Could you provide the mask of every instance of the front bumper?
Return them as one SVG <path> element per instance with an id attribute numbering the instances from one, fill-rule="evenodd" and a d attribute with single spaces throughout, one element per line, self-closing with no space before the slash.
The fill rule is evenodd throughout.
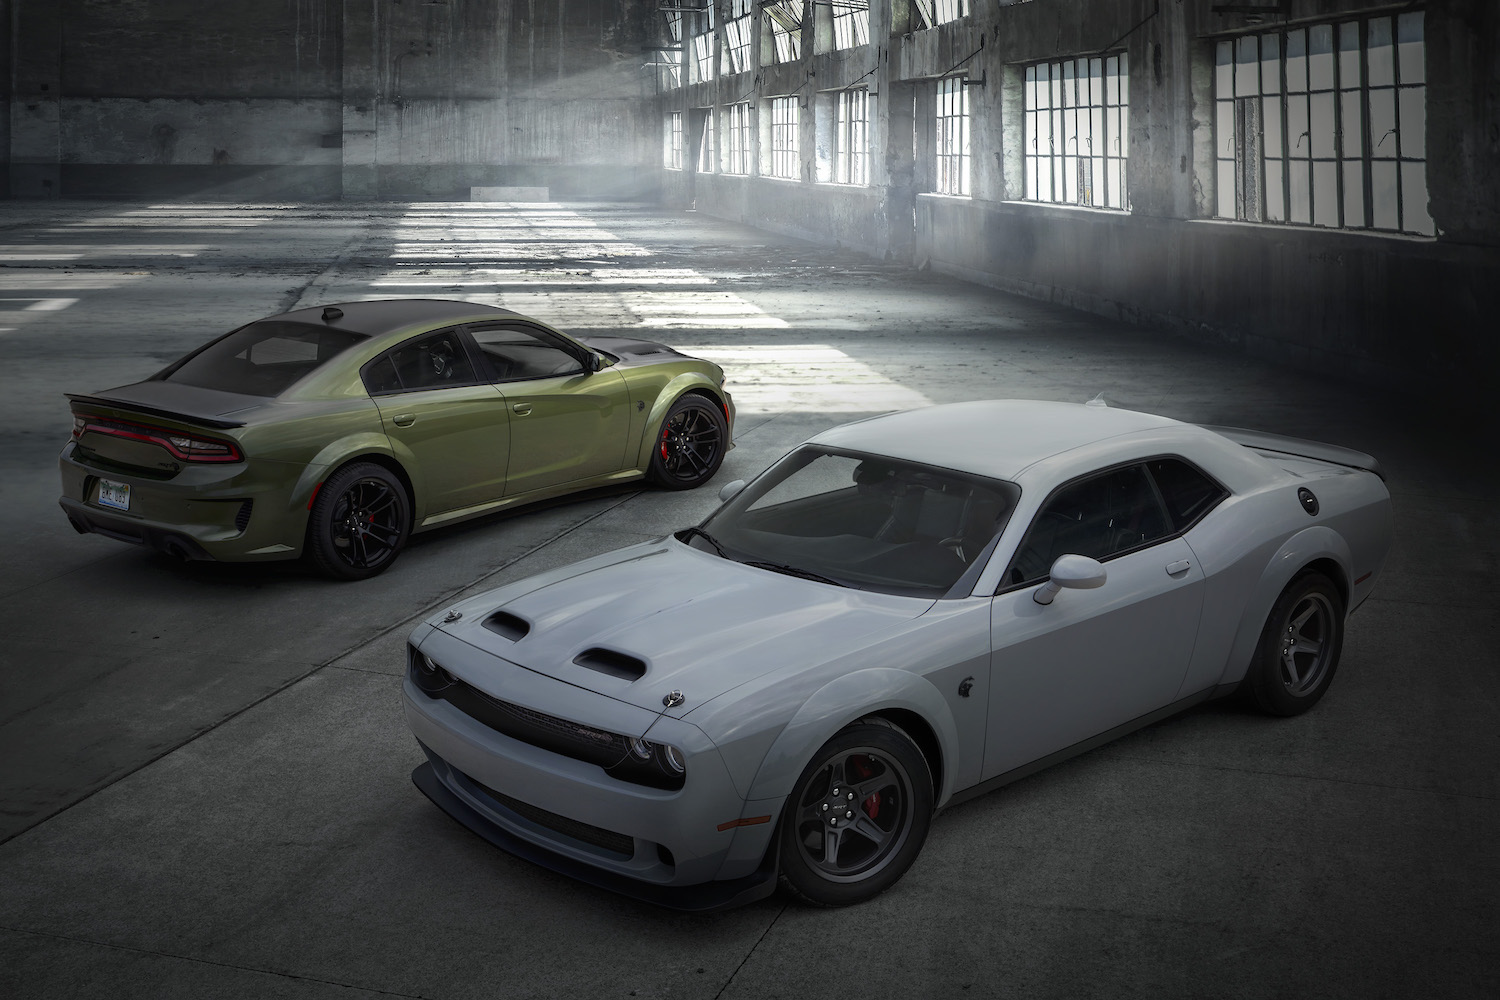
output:
<path id="1" fill-rule="evenodd" d="M 429 696 L 408 675 L 402 683 L 406 719 L 429 761 L 412 774 L 414 783 L 450 815 L 497 846 L 550 869 L 612 891 L 663 906 L 698 911 L 728 908 L 768 895 L 775 889 L 774 821 L 742 827 L 732 825 L 751 807 L 735 789 L 717 749 L 694 727 L 536 673 L 480 651 L 443 632 L 421 627 L 413 637 L 422 650 L 459 678 L 525 709 L 581 724 L 640 734 L 681 747 L 688 766 L 683 787 L 674 791 L 640 785 L 608 776 L 602 767 L 515 739 L 487 726 L 440 698 Z"/>

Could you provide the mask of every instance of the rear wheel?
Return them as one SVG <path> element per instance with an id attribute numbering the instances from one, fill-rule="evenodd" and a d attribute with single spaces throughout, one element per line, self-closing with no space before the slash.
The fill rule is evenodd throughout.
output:
<path id="1" fill-rule="evenodd" d="M 1319 701 L 1329 686 L 1337 669 L 1343 639 L 1344 603 L 1338 588 L 1325 575 L 1310 571 L 1295 578 L 1278 598 L 1263 629 L 1257 649 L 1245 679 L 1245 691 L 1251 701 L 1264 712 L 1289 717 L 1306 711 Z"/>
<path id="2" fill-rule="evenodd" d="M 727 434 L 727 422 L 723 412 L 715 403 L 700 395 L 687 395 L 680 398 L 672 405 L 657 434 L 650 464 L 650 475 L 655 482 L 668 489 L 681 490 L 697 487 L 712 477 L 721 465 L 724 456 Z"/>
<path id="3" fill-rule="evenodd" d="M 392 473 L 380 465 L 366 462 L 352 464 L 340 469 L 322 484 L 312 506 L 306 549 L 308 556 L 320 572 L 335 579 L 358 580 L 378 575 L 392 564 L 406 542 L 410 525 L 409 503 L 404 487 Z"/>
<path id="4" fill-rule="evenodd" d="M 781 880 L 795 896 L 819 906 L 844 906 L 868 900 L 898 881 L 916 859 L 929 829 L 934 799 L 932 776 L 923 755 L 901 729 L 882 719 L 871 719 L 846 727 L 819 750 L 800 777 L 785 807 L 781 827 Z"/>

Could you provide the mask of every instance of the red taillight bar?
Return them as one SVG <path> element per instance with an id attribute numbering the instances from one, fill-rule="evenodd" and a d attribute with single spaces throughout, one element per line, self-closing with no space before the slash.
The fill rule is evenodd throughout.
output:
<path id="1" fill-rule="evenodd" d="M 129 421 L 86 415 L 75 415 L 73 437 L 78 440 L 85 431 L 154 444 L 161 447 L 174 457 L 187 462 L 214 463 L 244 461 L 243 453 L 234 442 Z"/>

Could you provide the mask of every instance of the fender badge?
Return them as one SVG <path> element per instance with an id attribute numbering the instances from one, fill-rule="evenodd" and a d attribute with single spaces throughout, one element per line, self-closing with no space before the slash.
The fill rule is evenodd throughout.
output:
<path id="1" fill-rule="evenodd" d="M 663 697 L 662 701 L 665 707 L 672 708 L 679 706 L 685 701 L 683 694 L 678 690 L 673 690 Z"/>
<path id="2" fill-rule="evenodd" d="M 442 620 L 445 623 L 451 623 L 460 620 L 463 616 L 462 612 L 450 609 Z"/>

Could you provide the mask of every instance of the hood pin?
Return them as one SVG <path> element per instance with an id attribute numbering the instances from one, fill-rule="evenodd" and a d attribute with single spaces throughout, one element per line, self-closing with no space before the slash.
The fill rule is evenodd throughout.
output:
<path id="1" fill-rule="evenodd" d="M 450 623 L 458 621 L 463 617 L 463 613 L 456 610 L 449 610 L 442 620 L 445 623 Z"/>
<path id="2" fill-rule="evenodd" d="M 682 704 L 686 700 L 680 690 L 673 690 L 663 697 L 663 705 L 668 708 L 673 708 Z"/>

